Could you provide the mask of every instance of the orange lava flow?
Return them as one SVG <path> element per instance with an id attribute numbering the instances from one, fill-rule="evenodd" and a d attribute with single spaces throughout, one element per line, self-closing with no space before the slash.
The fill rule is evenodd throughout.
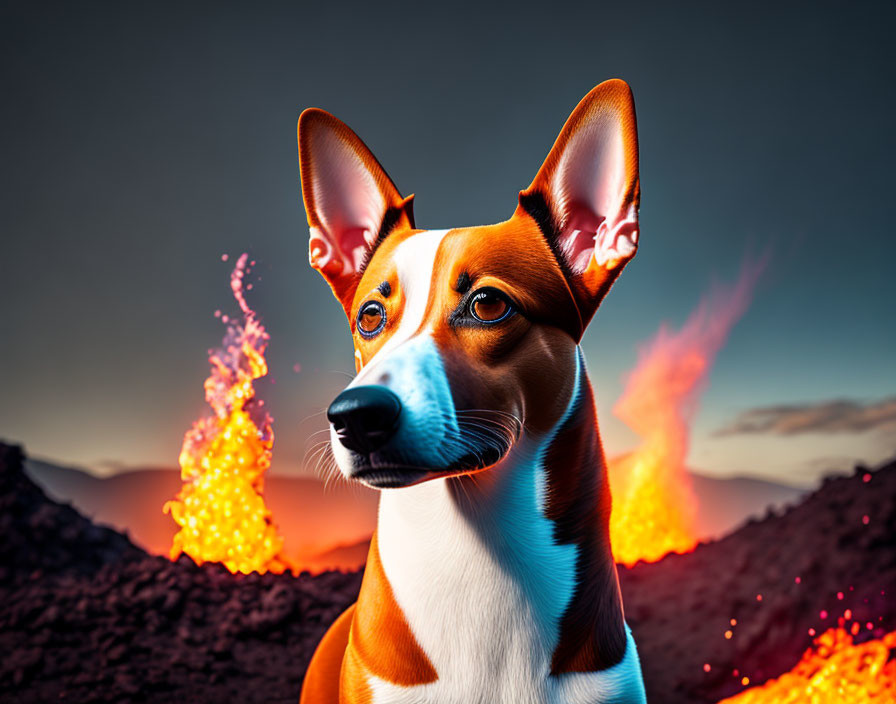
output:
<path id="1" fill-rule="evenodd" d="M 868 641 L 859 645 L 853 643 L 853 638 L 844 628 L 832 628 L 816 638 L 813 645 L 791 671 L 760 686 L 751 688 L 724 700 L 718 704 L 792 704 L 808 702 L 815 704 L 893 704 L 896 700 L 896 631 L 886 634 L 882 639 Z"/>
<path id="2" fill-rule="evenodd" d="M 271 462 L 273 440 L 272 419 L 255 396 L 254 381 L 268 374 L 264 354 L 269 336 L 245 301 L 243 290 L 248 258 L 244 253 L 238 260 L 231 277 L 231 287 L 242 312 L 242 320 L 221 318 L 228 326 L 221 348 L 210 352 L 211 373 L 204 383 L 206 399 L 215 414 L 197 420 L 185 435 L 179 459 L 183 486 L 175 499 L 165 504 L 164 511 L 170 514 L 181 528 L 174 537 L 170 553 L 172 560 L 184 552 L 197 562 L 221 562 L 232 572 L 283 572 L 287 566 L 279 556 L 283 543 L 263 498 L 263 477 Z"/>
<path id="3" fill-rule="evenodd" d="M 628 377 L 624 392 L 613 412 L 642 438 L 642 444 L 633 452 L 610 462 L 610 473 L 613 484 L 613 503 L 610 525 L 612 550 L 616 561 L 631 566 L 640 560 L 654 562 L 670 552 L 683 553 L 693 549 L 697 542 L 695 523 L 697 506 L 686 467 L 691 423 L 702 391 L 716 355 L 723 345 L 732 327 L 749 305 L 755 283 L 765 263 L 745 264 L 738 281 L 732 287 L 715 287 L 678 331 L 663 326 L 649 344 L 640 350 L 638 362 Z"/>

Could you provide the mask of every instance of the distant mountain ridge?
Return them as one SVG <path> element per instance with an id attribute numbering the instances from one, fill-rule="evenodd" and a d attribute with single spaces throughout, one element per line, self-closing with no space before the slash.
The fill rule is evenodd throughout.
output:
<path id="1" fill-rule="evenodd" d="M 338 482 L 327 485 L 315 478 L 272 475 L 265 478 L 265 499 L 284 540 L 284 554 L 288 559 L 315 572 L 327 569 L 354 570 L 364 563 L 369 538 L 376 524 L 377 493 L 357 485 Z M 26 459 L 26 472 L 55 500 L 72 503 L 76 508 L 96 521 L 127 533 L 135 543 L 153 553 L 167 555 L 177 526 L 161 509 L 165 502 L 175 497 L 182 485 L 179 472 L 172 469 L 137 469 L 102 478 L 80 469 L 60 466 L 46 461 Z M 806 492 L 800 489 L 764 480 L 743 477 L 719 479 L 692 472 L 692 485 L 698 501 L 697 532 L 701 540 L 720 538 L 753 517 L 760 517 L 770 508 L 778 509 L 801 498 Z"/>
<path id="2" fill-rule="evenodd" d="M 177 527 L 171 517 L 163 513 L 163 503 L 174 498 L 182 485 L 179 471 L 171 469 L 136 469 L 108 477 L 98 477 L 80 469 L 65 467 L 43 461 L 28 459 L 25 463 L 26 472 L 55 500 L 72 503 L 77 509 L 97 522 L 127 533 L 134 542 L 151 553 L 167 555 Z M 341 482 L 334 482 L 328 485 L 314 478 L 271 475 L 265 477 L 265 500 L 284 539 L 284 554 L 290 561 L 307 567 L 316 572 L 326 568 L 357 569 L 364 561 L 319 561 L 316 556 L 343 545 L 352 545 L 368 539 L 376 523 L 377 496 L 374 491 Z"/>

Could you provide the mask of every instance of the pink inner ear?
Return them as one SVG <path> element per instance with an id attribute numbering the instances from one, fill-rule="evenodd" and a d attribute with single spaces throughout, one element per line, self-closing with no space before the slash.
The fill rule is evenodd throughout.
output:
<path id="1" fill-rule="evenodd" d="M 587 268 L 595 248 L 595 238 L 603 219 L 596 216 L 589 207 L 583 207 L 577 203 L 568 203 L 567 210 L 566 224 L 562 229 L 559 240 L 561 249 L 571 270 L 575 273 L 581 273 Z"/>
<path id="2" fill-rule="evenodd" d="M 332 132 L 324 130 L 316 132 L 313 148 L 315 156 L 315 167 L 312 173 L 312 185 L 317 215 L 321 223 L 322 233 L 332 248 L 333 257 L 341 259 L 344 273 L 359 270 L 367 250 L 373 243 L 386 210 L 386 203 L 375 179 L 361 159 L 349 145 Z"/>
<path id="3" fill-rule="evenodd" d="M 573 134 L 564 149 L 550 184 L 556 212 L 561 215 L 560 245 L 572 270 L 578 274 L 587 268 L 595 248 L 595 238 L 603 222 L 612 227 L 623 214 L 627 182 L 624 143 L 617 116 L 606 112 L 589 121 Z"/>

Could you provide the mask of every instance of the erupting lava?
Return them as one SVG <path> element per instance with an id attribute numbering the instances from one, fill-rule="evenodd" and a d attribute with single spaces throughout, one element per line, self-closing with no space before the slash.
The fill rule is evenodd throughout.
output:
<path id="1" fill-rule="evenodd" d="M 263 408 L 263 401 L 255 398 L 254 381 L 268 373 L 264 353 L 269 336 L 245 301 L 244 280 L 248 271 L 247 254 L 242 254 L 231 275 L 231 287 L 242 312 L 242 321 L 221 318 L 228 326 L 221 348 L 210 351 L 211 374 L 204 383 L 206 399 L 214 411 L 214 415 L 199 419 L 186 434 L 179 459 L 184 484 L 176 499 L 166 503 L 164 507 L 180 527 L 171 547 L 172 560 L 185 552 L 198 563 L 210 561 L 223 563 L 231 572 L 283 572 L 287 565 L 279 557 L 283 543 L 262 496 L 264 472 L 270 467 L 273 443 L 272 418 Z"/>
<path id="2" fill-rule="evenodd" d="M 830 629 L 815 639 L 813 647 L 806 651 L 799 663 L 789 672 L 760 686 L 749 689 L 733 697 L 724 700 L 719 704 L 795 704 L 805 702 L 816 704 L 891 704 L 896 701 L 896 631 L 886 634 L 883 638 L 855 645 L 851 634 L 841 627 Z M 891 650 L 895 656 L 891 660 Z"/>
<path id="3" fill-rule="evenodd" d="M 676 333 L 663 326 L 649 344 L 640 351 L 638 363 L 630 374 L 623 394 L 613 412 L 642 437 L 642 445 L 632 453 L 611 462 L 611 475 L 614 485 L 611 521 L 611 542 L 616 561 L 630 566 L 640 560 L 653 562 L 670 552 L 688 552 L 696 546 L 695 523 L 696 504 L 685 465 L 688 449 L 690 423 L 695 412 L 699 396 L 717 353 L 724 343 L 731 328 L 748 307 L 756 280 L 764 267 L 764 262 L 745 264 L 734 287 L 715 287 Z"/>

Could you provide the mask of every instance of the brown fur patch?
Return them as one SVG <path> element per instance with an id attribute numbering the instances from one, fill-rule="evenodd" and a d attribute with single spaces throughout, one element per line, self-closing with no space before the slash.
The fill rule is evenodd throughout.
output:
<path id="1" fill-rule="evenodd" d="M 349 644 L 350 657 L 347 661 L 342 683 L 344 696 L 366 684 L 366 679 L 360 676 L 365 672 L 391 683 L 402 686 L 411 686 L 429 683 L 438 679 L 435 669 L 413 635 L 402 611 L 396 601 L 380 560 L 376 533 L 374 533 L 357 605 L 352 623 Z M 363 700 L 347 699 L 352 702 Z"/>
<path id="2" fill-rule="evenodd" d="M 547 515 L 555 524 L 555 539 L 562 544 L 576 544 L 579 548 L 575 593 L 561 621 L 559 641 L 552 658 L 552 674 L 602 670 L 617 664 L 624 656 L 626 645 L 622 600 L 609 540 L 609 524 L 611 501 L 606 466 L 597 428 L 593 394 L 587 378 L 582 377 L 583 385 L 577 408 L 561 428 L 548 449 L 545 462 L 548 473 L 548 492 Z"/>
<path id="3" fill-rule="evenodd" d="M 300 704 L 339 704 L 340 673 L 342 672 L 355 605 L 354 604 L 338 617 L 325 634 L 314 654 L 305 675 L 301 693 Z"/>

